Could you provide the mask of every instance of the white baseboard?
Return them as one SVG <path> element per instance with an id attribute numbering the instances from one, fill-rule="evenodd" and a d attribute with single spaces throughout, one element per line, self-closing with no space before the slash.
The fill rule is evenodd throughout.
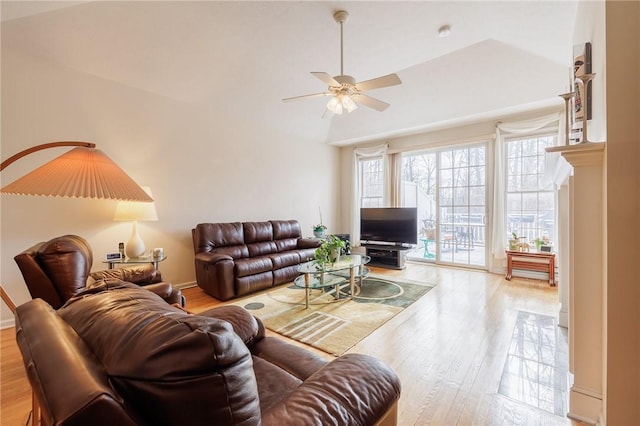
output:
<path id="1" fill-rule="evenodd" d="M 4 329 L 8 328 L 15 327 L 15 318 L 10 318 L 12 319 L 8 319 L 0 321 L 0 329 Z"/>
<path id="2" fill-rule="evenodd" d="M 559 326 L 568 329 L 569 319 L 569 312 L 566 310 L 561 309 L 559 312 L 558 323 Z"/>
<path id="3" fill-rule="evenodd" d="M 575 420 L 592 425 L 596 425 L 601 417 L 602 411 L 602 397 L 600 393 L 589 389 L 578 386 L 574 384 L 570 391 L 569 412 L 568 417 Z"/>
<path id="4" fill-rule="evenodd" d="M 195 281 L 192 281 L 188 282 L 181 283 L 175 284 L 172 285 L 177 288 L 182 290 L 183 289 L 195 287 L 197 286 L 197 282 Z"/>

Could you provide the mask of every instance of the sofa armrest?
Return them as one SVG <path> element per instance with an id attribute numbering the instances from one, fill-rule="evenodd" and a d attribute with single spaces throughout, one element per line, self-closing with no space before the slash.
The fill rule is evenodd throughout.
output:
<path id="1" fill-rule="evenodd" d="M 16 341 L 21 352 L 27 376 L 35 398 L 41 407 L 43 424 L 108 425 L 134 425 L 138 424 L 122 398 L 112 386 L 104 367 L 91 349 L 75 330 L 58 315 L 50 305 L 40 299 L 34 299 L 16 307 Z"/>
<path id="2" fill-rule="evenodd" d="M 117 279 L 104 279 L 106 280 L 96 281 L 87 285 L 86 289 L 76 295 L 78 297 L 88 294 L 93 294 L 108 290 L 111 290 L 123 288 L 141 288 L 150 291 L 159 296 L 171 305 L 175 304 L 184 308 L 186 304 L 186 300 L 180 289 L 174 288 L 171 283 L 165 282 L 156 283 L 145 285 L 141 285 Z"/>
<path id="3" fill-rule="evenodd" d="M 308 425 L 329 424 L 352 425 L 373 425 L 385 416 L 395 405 L 400 396 L 400 382 L 398 377 L 390 368 L 380 361 L 367 355 L 357 354 L 349 354 L 336 359 L 314 374 L 298 388 L 279 403 L 267 410 L 262 417 L 263 424 L 285 424 Z"/>
<path id="4" fill-rule="evenodd" d="M 195 261 L 196 279 L 198 286 L 211 296 L 223 301 L 228 300 L 236 296 L 234 267 L 235 263 L 232 257 L 228 255 L 204 252 L 200 252 L 195 255 Z"/>
<path id="5" fill-rule="evenodd" d="M 297 248 L 300 249 L 316 248 L 320 247 L 322 240 L 315 238 L 299 238 L 297 242 Z"/>
<path id="6" fill-rule="evenodd" d="M 251 347 L 255 342 L 265 337 L 265 330 L 261 321 L 245 309 L 239 306 L 233 305 L 227 305 L 213 308 L 198 314 L 197 315 L 219 319 L 229 322 L 232 326 L 235 333 L 240 337 L 247 347 Z"/>
<path id="7" fill-rule="evenodd" d="M 232 257 L 227 255 L 212 253 L 202 252 L 195 255 L 196 262 L 201 262 L 210 264 L 214 264 L 223 261 L 233 261 Z"/>
<path id="8" fill-rule="evenodd" d="M 179 288 L 175 288 L 171 283 L 165 282 L 161 282 L 143 286 L 144 289 L 151 291 L 156 294 L 163 298 L 168 304 L 174 304 L 184 308 L 186 304 L 186 300 Z"/>
<path id="9" fill-rule="evenodd" d="M 142 285 L 146 284 L 157 283 L 162 281 L 160 272 L 155 267 L 152 263 L 142 264 L 129 265 L 119 268 L 96 271 L 90 273 L 90 277 L 95 281 L 108 280 L 120 280 Z"/>

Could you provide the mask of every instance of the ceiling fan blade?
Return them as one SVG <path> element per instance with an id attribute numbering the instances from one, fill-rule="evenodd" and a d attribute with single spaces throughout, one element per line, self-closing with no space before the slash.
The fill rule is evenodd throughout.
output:
<path id="1" fill-rule="evenodd" d="M 335 80 L 332 76 L 325 72 L 311 72 L 312 76 L 313 75 L 322 81 L 329 86 L 340 86 L 340 83 Z"/>
<path id="2" fill-rule="evenodd" d="M 298 100 L 306 98 L 322 97 L 327 96 L 332 96 L 333 94 L 329 92 L 321 92 L 323 93 L 318 93 L 293 97 L 285 98 L 284 97 L 283 102 L 286 102 Z"/>
<path id="3" fill-rule="evenodd" d="M 361 93 L 353 95 L 354 101 L 361 104 L 373 109 L 381 112 L 387 109 L 391 105 L 387 103 L 379 100 L 367 95 Z"/>
<path id="4" fill-rule="evenodd" d="M 399 78 L 396 74 L 391 74 L 368 80 L 360 83 L 356 83 L 356 88 L 361 91 L 365 91 L 387 87 L 401 84 L 401 80 Z"/>

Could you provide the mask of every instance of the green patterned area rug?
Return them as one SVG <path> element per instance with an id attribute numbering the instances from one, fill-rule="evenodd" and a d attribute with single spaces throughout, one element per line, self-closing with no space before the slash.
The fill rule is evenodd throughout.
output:
<path id="1" fill-rule="evenodd" d="M 293 285 L 282 287 L 237 301 L 232 304 L 244 307 L 260 318 L 268 329 L 337 356 L 341 355 L 390 319 L 423 296 L 433 288 L 434 284 L 393 280 L 372 275 L 364 279 L 362 287 L 356 286 L 356 296 L 352 301 L 348 296 L 348 284 L 342 286 L 339 299 L 335 298 L 336 289 L 313 290 L 310 296 L 310 306 L 306 310 L 304 289 Z"/>

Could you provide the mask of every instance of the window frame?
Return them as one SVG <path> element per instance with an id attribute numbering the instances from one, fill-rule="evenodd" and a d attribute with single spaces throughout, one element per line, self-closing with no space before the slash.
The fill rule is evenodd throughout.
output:
<path id="1" fill-rule="evenodd" d="M 518 135 L 513 135 L 505 139 L 505 150 L 504 173 L 505 181 L 504 220 L 504 231 L 508 239 L 512 238 L 512 232 L 516 232 L 517 236 L 523 238 L 522 242 L 531 243 L 537 238 L 548 237 L 550 242 L 557 241 L 557 213 L 558 209 L 557 192 L 552 182 L 545 178 L 545 148 L 557 145 L 558 134 L 555 130 L 545 129 L 541 131 Z M 531 164 L 528 165 L 528 170 L 524 170 L 527 166 L 522 164 L 523 159 L 535 156 L 527 154 L 516 157 L 509 155 L 514 143 L 536 140 L 537 145 L 535 173 L 531 173 Z M 515 179 L 518 183 L 518 187 L 515 191 L 512 187 L 514 178 L 511 172 L 513 158 L 517 158 L 520 163 L 518 175 L 515 175 Z M 513 202 L 510 195 L 519 195 L 521 199 L 518 215 L 511 206 Z M 552 204 L 552 208 L 544 208 L 541 196 L 548 198 L 546 202 Z M 524 208 L 525 203 L 531 203 L 535 195 L 535 208 Z M 527 188 L 530 184 L 535 175 L 536 183 L 535 188 Z M 549 141 L 546 146 L 537 141 L 549 137 Z M 517 221 L 519 225 L 513 225 Z M 516 220 L 515 216 L 520 216 Z M 528 184 L 524 183 L 526 179 Z"/>
<path id="2" fill-rule="evenodd" d="M 384 167 L 384 156 L 379 156 L 362 158 L 358 160 L 359 188 L 359 208 L 374 207 L 384 207 L 384 178 L 385 174 Z M 369 176 L 378 175 L 377 182 L 370 186 L 376 186 L 379 190 L 379 194 L 371 195 L 367 193 L 371 192 L 365 190 L 366 184 L 367 186 L 365 177 L 368 173 Z M 365 170 L 365 164 L 377 162 L 377 168 L 374 172 Z M 368 200 L 377 200 L 377 202 L 364 202 Z"/>

